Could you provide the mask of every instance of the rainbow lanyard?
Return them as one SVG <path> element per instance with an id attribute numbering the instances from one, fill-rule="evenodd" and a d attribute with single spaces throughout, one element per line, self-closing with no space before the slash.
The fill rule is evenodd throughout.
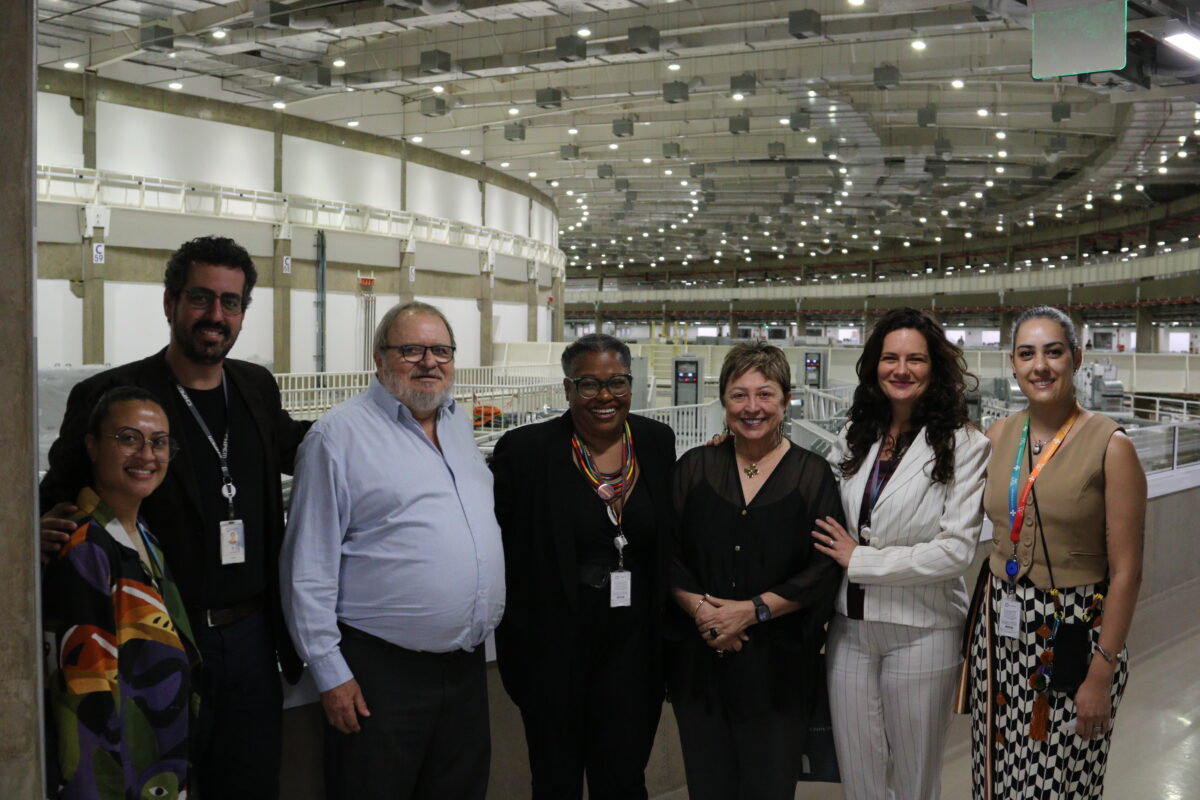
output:
<path id="1" fill-rule="evenodd" d="M 622 467 L 615 480 L 605 480 L 602 474 L 594 465 L 587 447 L 577 434 L 573 434 L 571 439 L 573 459 L 596 493 L 605 504 L 607 516 L 618 531 L 612 541 L 618 554 L 618 570 L 624 569 L 623 551 L 628 542 L 622 530 L 623 504 L 620 510 L 615 509 L 615 501 L 628 493 L 632 487 L 637 468 L 630 428 L 626 420 L 622 440 Z"/>
<path id="2" fill-rule="evenodd" d="M 1030 493 L 1038 476 L 1059 448 L 1079 417 L 1079 407 L 1076 406 L 1069 417 L 1045 449 L 1032 469 L 1018 500 L 1018 490 L 1021 468 L 1030 434 L 1030 419 L 1026 418 L 1010 479 L 1009 496 L 1010 538 L 1012 545 L 1012 553 L 1005 566 L 1006 573 L 1011 583 L 1015 584 L 1019 568 L 1017 549 Z"/>

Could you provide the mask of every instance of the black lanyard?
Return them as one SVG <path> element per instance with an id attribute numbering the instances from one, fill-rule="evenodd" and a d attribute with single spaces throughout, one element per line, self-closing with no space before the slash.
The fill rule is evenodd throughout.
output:
<path id="1" fill-rule="evenodd" d="M 228 465 L 229 432 L 230 424 L 228 409 L 229 405 L 229 390 L 222 370 L 222 386 L 226 409 L 226 428 L 222 445 L 218 446 L 206 423 L 195 407 L 185 388 L 176 381 L 175 385 L 181 397 L 218 457 L 222 476 L 221 494 L 228 501 L 229 519 L 235 519 L 234 498 L 237 492 Z"/>

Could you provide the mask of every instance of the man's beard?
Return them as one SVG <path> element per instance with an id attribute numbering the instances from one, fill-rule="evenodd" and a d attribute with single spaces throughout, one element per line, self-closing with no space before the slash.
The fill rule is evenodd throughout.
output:
<path id="1" fill-rule="evenodd" d="M 382 369 L 378 372 L 380 381 L 393 397 L 408 408 L 415 415 L 419 416 L 431 413 L 448 401 L 452 396 L 452 379 L 444 390 L 433 392 L 423 390 L 418 386 L 408 382 L 390 370 Z M 419 375 L 410 372 L 409 379 L 414 379 L 431 373 L 424 372 Z"/>
<path id="2" fill-rule="evenodd" d="M 185 357 L 197 364 L 220 364 L 232 348 L 236 340 L 230 327 L 225 324 L 200 321 L 193 324 L 190 329 L 185 328 L 183 323 L 174 323 L 173 328 L 173 336 Z M 201 343 L 195 335 L 204 330 L 214 330 L 222 334 L 222 339 L 214 343 Z"/>

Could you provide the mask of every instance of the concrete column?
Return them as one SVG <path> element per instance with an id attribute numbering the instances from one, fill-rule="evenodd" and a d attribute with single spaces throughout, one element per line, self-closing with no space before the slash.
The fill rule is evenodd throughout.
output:
<path id="1" fill-rule="evenodd" d="M 1075 327 L 1076 333 L 1079 339 L 1079 344 L 1082 348 L 1086 343 L 1085 332 L 1085 322 L 1082 313 L 1077 309 L 1068 309 L 1068 315 Z"/>
<path id="2" fill-rule="evenodd" d="M 1156 353 L 1158 349 L 1158 332 L 1153 323 L 1153 314 L 1150 308 L 1144 307 L 1138 307 L 1135 312 L 1136 332 L 1136 353 Z"/>
<path id="3" fill-rule="evenodd" d="M 401 271 L 398 294 L 399 296 L 398 303 L 402 304 L 412 301 L 415 295 L 415 282 L 410 281 L 410 276 L 409 267 L 415 265 L 415 254 L 410 252 L 406 252 L 408 242 L 405 242 L 405 250 L 402 250 L 400 260 L 400 269 Z"/>
<path id="4" fill-rule="evenodd" d="M 291 302 L 293 277 L 291 263 L 292 242 L 290 236 L 290 225 L 276 227 L 272 265 L 273 319 L 273 368 L 276 373 L 292 372 L 291 359 Z"/>
<path id="5" fill-rule="evenodd" d="M 1008 271 L 1012 271 L 1014 267 L 1013 261 L 1015 254 L 1014 247 L 1010 243 L 1005 250 L 1005 265 Z"/>
<path id="6" fill-rule="evenodd" d="M 480 366 L 492 366 L 494 362 L 493 286 L 491 273 L 480 274 L 480 285 L 477 303 L 480 314 Z"/>
<path id="7" fill-rule="evenodd" d="M 600 309 L 600 305 L 597 303 L 594 308 L 594 333 L 603 333 L 603 317 Z"/>
<path id="8" fill-rule="evenodd" d="M 865 311 L 862 317 L 862 329 L 861 342 L 864 344 L 869 337 L 876 321 L 875 317 L 871 314 Z"/>
<path id="9" fill-rule="evenodd" d="M 28 2 L 0 3 L 0 92 L 6 100 L 5 146 L 0 149 L 0 185 L 5 188 L 5 212 L 0 221 L 0 335 L 5 343 L 0 360 L 0 388 L 5 398 L 5 412 L 0 418 L 0 437 L 6 446 L 0 472 L 0 558 L 6 566 L 0 586 L 0 625 L 6 634 L 0 648 L 0 798 L 45 798 L 43 759 L 41 659 L 36 478 L 37 461 L 34 326 L 35 279 L 34 198 L 35 4 Z"/>
<path id="10" fill-rule="evenodd" d="M 538 290 L 536 280 L 532 280 L 527 283 L 526 303 L 527 307 L 527 341 L 537 341 L 538 327 L 538 319 L 539 303 Z"/>
<path id="11" fill-rule="evenodd" d="M 84 94 L 83 103 L 83 124 L 82 143 L 84 167 L 88 169 L 97 169 L 97 93 L 96 78 L 93 74 L 84 72 L 83 77 Z"/>
<path id="12" fill-rule="evenodd" d="M 555 275 L 552 284 L 552 289 L 554 300 L 554 306 L 552 312 L 550 333 L 552 341 L 559 342 L 564 341 L 565 335 L 565 281 L 563 275 Z"/>
<path id="13" fill-rule="evenodd" d="M 283 155 L 283 132 L 284 116 L 282 111 L 276 111 L 275 118 L 273 155 L 274 153 L 274 168 L 273 191 L 283 193 L 283 168 L 284 164 Z"/>
<path id="14" fill-rule="evenodd" d="M 730 338 L 736 340 L 738 337 L 738 319 L 736 314 L 730 309 L 728 320 Z"/>
<path id="15" fill-rule="evenodd" d="M 105 284 L 106 264 L 93 264 L 93 255 L 94 245 L 105 243 L 105 228 L 93 226 L 90 230 L 90 240 L 85 238 L 81 249 L 82 332 L 82 359 L 84 364 L 105 364 Z"/>
<path id="16" fill-rule="evenodd" d="M 1014 312 L 1010 311 L 1002 310 L 999 316 L 1000 340 L 1000 349 L 1005 352 L 1011 351 L 1012 347 L 1012 326 L 1016 316 Z"/>
<path id="17" fill-rule="evenodd" d="M 1082 260 L 1083 244 L 1082 246 L 1083 239 L 1082 235 L 1076 235 L 1075 239 L 1074 256 L 1074 263 L 1078 265 L 1082 264 Z"/>
<path id="18" fill-rule="evenodd" d="M 876 260 L 871 258 L 868 262 L 868 271 L 867 269 L 868 280 L 873 282 L 876 278 Z M 939 254 L 939 261 L 940 259 L 940 252 Z"/>

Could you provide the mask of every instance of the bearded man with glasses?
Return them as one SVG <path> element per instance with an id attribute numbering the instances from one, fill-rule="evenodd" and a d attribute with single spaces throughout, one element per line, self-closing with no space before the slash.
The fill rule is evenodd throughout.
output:
<path id="1" fill-rule="evenodd" d="M 115 386 L 139 386 L 160 398 L 181 452 L 160 487 L 142 503 L 142 515 L 160 541 L 167 564 L 174 575 L 204 664 L 194 681 L 200 696 L 200 714 L 191 729 L 189 756 L 194 766 L 193 791 L 203 798 L 271 800 L 278 797 L 282 743 L 282 673 L 294 683 L 301 667 L 283 624 L 279 598 L 278 561 L 283 535 L 282 473 L 291 473 L 296 452 L 308 424 L 292 420 L 283 408 L 274 376 L 261 366 L 227 357 L 240 332 L 258 274 L 247 251 L 231 239 L 211 236 L 188 241 L 170 257 L 164 277 L 163 310 L 171 333 L 168 347 L 145 359 L 102 372 L 76 385 L 70 394 L 60 433 L 49 454 L 49 470 L 41 484 L 43 553 L 56 552 L 76 525 L 66 518 L 78 510 L 70 502 L 88 482 L 91 465 L 83 443 L 89 414 L 100 396 Z"/>
<path id="2" fill-rule="evenodd" d="M 634 392 L 628 346 L 612 336 L 592 333 L 567 346 L 561 357 L 568 411 L 559 418 L 510 430 L 497 444 L 491 465 L 495 479 L 495 509 L 504 539 L 508 605 L 496 637 L 498 666 L 505 689 L 521 711 L 527 741 L 534 800 L 580 800 L 585 779 L 590 800 L 646 800 L 644 775 L 661 712 L 663 697 L 661 638 L 674 517 L 670 489 L 675 452 L 673 431 L 662 423 L 630 413 Z"/>
<path id="3" fill-rule="evenodd" d="M 498 624 L 504 608 L 504 557 L 492 502 L 492 478 L 475 443 L 469 409 L 452 399 L 455 344 L 450 324 L 436 307 L 416 301 L 390 308 L 377 326 L 373 348 L 377 372 L 367 391 L 328 411 L 313 427 L 301 446 L 281 567 L 285 614 L 298 648 L 314 678 L 326 717 L 326 797 L 330 800 L 485 800 L 490 766 L 490 732 L 483 642 Z"/>

